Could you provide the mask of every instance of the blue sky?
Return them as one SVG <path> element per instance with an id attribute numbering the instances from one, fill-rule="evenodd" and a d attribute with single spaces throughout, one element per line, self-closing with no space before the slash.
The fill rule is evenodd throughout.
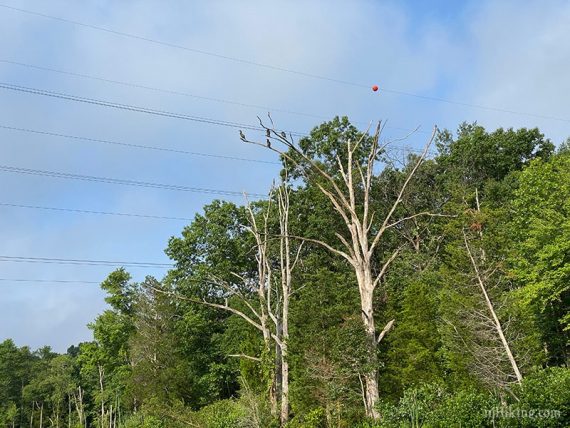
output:
<path id="1" fill-rule="evenodd" d="M 39 70 L 5 62 L 17 62 L 241 103 L 268 107 L 279 127 L 306 133 L 322 119 L 282 112 L 286 110 L 328 118 L 343 114 L 362 125 L 380 119 L 388 119 L 387 136 L 400 136 L 419 125 L 427 133 L 433 125 L 454 130 L 461 121 L 476 121 L 490 128 L 537 126 L 557 144 L 570 136 L 569 122 L 470 108 L 384 92 L 372 93 L 371 85 L 427 96 L 569 119 L 570 20 L 570 5 L 563 1 L 485 1 L 469 2 L 335 1 L 217 2 L 140 0 L 136 1 L 2 0 L 3 4 L 219 54 L 361 84 L 365 87 L 340 84 L 240 63 L 115 35 L 0 7 L 0 82 L 156 109 L 255 125 L 257 116 L 268 110 L 136 88 Z M 0 128 L 0 165 L 264 194 L 278 171 L 276 165 L 158 152 L 19 132 Z M 0 89 L 0 125 L 191 151 L 274 161 L 269 153 L 239 141 L 236 129 L 118 110 Z M 0 205 L 0 255 L 11 256 L 168 262 L 163 252 L 170 236 L 179 234 L 186 222 L 26 209 Z M 38 347 L 47 344 L 60 351 L 91 336 L 86 325 L 106 308 L 97 284 L 0 282 L 0 340 L 11 337 L 20 345 Z M 190 218 L 215 196 L 205 194 L 132 187 L 0 172 L 0 203 L 183 217 Z M 108 267 L 0 262 L 0 278 L 87 281 L 101 281 L 110 271 Z M 162 270 L 130 269 L 136 281 L 151 273 L 160 277 Z M 405 144 L 419 148 L 428 136 L 419 132 Z"/>

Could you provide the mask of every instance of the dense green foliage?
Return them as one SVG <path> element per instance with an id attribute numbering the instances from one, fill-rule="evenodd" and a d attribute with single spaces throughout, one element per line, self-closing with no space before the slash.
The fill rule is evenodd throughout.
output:
<path id="1" fill-rule="evenodd" d="M 383 238 L 378 257 L 401 249 L 374 296 L 379 328 L 395 318 L 395 325 L 378 347 L 381 421 L 366 421 L 362 401 L 362 375 L 368 360 L 354 272 L 346 261 L 311 240 L 299 252 L 299 264 L 294 273 L 289 325 L 291 428 L 350 427 L 562 427 L 570 425 L 570 377 L 568 352 L 570 324 L 570 151 L 563 146 L 558 150 L 536 129 L 486 131 L 482 126 L 462 124 L 456 135 L 446 131 L 438 134 L 437 153 L 420 166 L 396 211 L 397 219 L 425 211 L 444 216 L 417 216 L 398 224 Z M 277 348 L 266 344 L 257 328 L 234 312 L 203 304 L 208 302 L 246 312 L 258 304 L 253 284 L 258 274 L 254 241 L 249 231 L 246 207 L 215 200 L 170 242 L 165 252 L 176 264 L 163 278 L 134 283 L 124 269 L 112 272 L 102 284 L 109 306 L 90 326 L 94 340 L 71 347 L 63 356 L 44 348 L 34 351 L 8 340 L 0 344 L 0 427 L 78 427 L 172 428 L 188 426 L 220 428 L 280 426 L 267 398 L 276 383 Z M 288 156 L 298 161 L 294 166 L 283 157 L 283 177 L 292 185 L 290 234 L 339 245 L 343 223 L 320 188 L 327 184 L 309 171 L 304 156 L 316 162 L 340 183 L 337 156 L 344 160 L 346 143 L 363 135 L 344 118 L 337 118 L 314 129 Z M 383 169 L 375 174 L 370 201 L 381 222 L 418 155 L 409 155 L 409 165 L 398 167 L 382 154 Z M 483 281 L 523 378 L 519 384 L 483 298 L 479 282 Z M 365 162 L 372 139 L 365 136 L 355 163 Z M 251 211 L 260 218 L 269 208 L 267 200 L 254 203 Z M 269 233 L 276 237 L 279 224 L 274 211 L 270 212 Z M 269 249 L 277 267 L 278 244 L 271 241 Z"/>

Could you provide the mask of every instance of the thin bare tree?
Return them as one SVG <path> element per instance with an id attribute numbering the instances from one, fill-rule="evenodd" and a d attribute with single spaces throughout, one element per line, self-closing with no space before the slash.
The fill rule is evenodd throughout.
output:
<path id="1" fill-rule="evenodd" d="M 293 259 L 289 230 L 290 194 L 291 190 L 284 182 L 278 189 L 277 196 L 279 211 L 280 240 L 279 255 L 281 294 L 282 303 L 279 308 L 280 310 L 280 319 L 278 319 L 276 324 L 278 335 L 280 339 L 278 343 L 280 354 L 281 376 L 280 395 L 281 403 L 280 420 L 282 425 L 286 424 L 289 418 L 289 350 L 288 346 L 289 340 L 289 315 L 290 301 L 293 291 L 293 285 L 292 276 L 299 259 L 303 245 L 303 240 L 297 247 L 296 254 Z"/>
<path id="2" fill-rule="evenodd" d="M 279 236 L 273 236 L 270 232 L 270 223 L 272 212 L 274 189 L 270 192 L 267 206 L 257 215 L 251 203 L 247 199 L 246 209 L 248 216 L 248 223 L 245 227 L 254 238 L 257 272 L 254 279 L 236 273 L 232 273 L 241 285 L 232 284 L 215 276 L 209 280 L 209 284 L 219 288 L 224 298 L 222 304 L 205 298 L 201 300 L 178 295 L 155 287 L 150 287 L 156 291 L 173 295 L 178 298 L 229 312 L 240 317 L 259 331 L 263 338 L 263 349 L 261 356 L 249 355 L 241 353 L 227 356 L 247 359 L 264 364 L 273 364 L 268 387 L 268 396 L 272 414 L 279 417 L 282 425 L 287 423 L 289 416 L 289 353 L 288 349 L 289 333 L 289 308 L 291 296 L 293 292 L 292 281 L 292 273 L 300 258 L 302 242 L 297 245 L 296 253 L 292 255 L 292 247 L 289 234 L 290 189 L 281 184 L 276 193 L 279 219 Z M 275 238 L 279 239 L 278 254 L 272 254 L 271 241 Z M 273 264 L 278 259 L 279 275 L 274 275 Z M 276 348 L 274 363 L 270 362 L 274 344 Z M 237 300 L 242 304 L 232 304 L 231 297 Z"/>
<path id="3" fill-rule="evenodd" d="M 491 321 L 491 328 L 499 338 L 503 348 L 503 351 L 507 358 L 511 366 L 517 382 L 519 385 L 522 381 L 522 376 L 518 365 L 505 334 L 504 328 L 498 316 L 493 303 L 488 293 L 487 276 L 483 270 L 485 264 L 487 260 L 487 256 L 481 244 L 479 251 L 480 256 L 478 262 L 471 248 L 466 231 L 463 229 L 463 237 L 464 243 L 473 271 L 474 277 L 483 297 L 485 305 L 488 311 L 488 317 Z M 483 236 L 482 227 L 477 222 L 474 228 L 479 236 L 480 241 Z M 478 192 L 476 189 L 476 205 L 477 213 L 480 214 L 480 206 Z M 491 272 L 494 273 L 495 269 L 491 269 Z"/>
<path id="4" fill-rule="evenodd" d="M 264 344 L 261 357 L 238 354 L 233 354 L 229 356 L 249 359 L 266 364 L 270 364 L 272 346 L 275 342 L 280 349 L 282 344 L 281 338 L 277 333 L 277 329 L 271 325 L 272 321 L 274 326 L 279 323 L 274 310 L 275 303 L 272 299 L 272 286 L 273 276 L 272 267 L 269 255 L 269 243 L 270 239 L 269 226 L 272 204 L 272 193 L 270 193 L 268 205 L 261 215 L 260 223 L 249 200 L 246 205 L 249 223 L 246 227 L 253 237 L 255 242 L 257 269 L 257 274 L 253 285 L 251 279 L 236 273 L 232 274 L 239 279 L 246 290 L 252 290 L 258 302 L 252 304 L 250 293 L 243 293 L 240 288 L 218 278 L 212 278 L 212 284 L 218 286 L 225 292 L 226 296 L 236 298 L 245 306 L 243 310 L 230 304 L 229 298 L 226 297 L 223 304 L 208 301 L 204 299 L 199 302 L 205 305 L 227 311 L 240 317 L 261 332 Z M 268 388 L 268 396 L 272 414 L 278 416 L 278 401 L 277 374 L 274 366 L 269 372 L 271 373 Z"/>
<path id="5" fill-rule="evenodd" d="M 449 344 L 457 353 L 466 354 L 470 357 L 467 364 L 468 369 L 483 383 L 492 388 L 498 388 L 511 393 L 510 386 L 514 383 L 520 384 L 523 378 L 519 365 L 525 359 L 520 356 L 516 357 L 510 346 L 520 338 L 511 327 L 512 318 L 504 315 L 503 309 L 508 302 L 504 292 L 508 284 L 502 269 L 502 262 L 496 255 L 485 250 L 482 217 L 477 189 L 475 195 L 476 209 L 466 208 L 466 213 L 472 217 L 468 228 L 464 227 L 460 230 L 462 240 L 458 245 L 467 265 L 456 269 L 458 281 L 453 284 L 453 292 L 449 297 L 460 306 L 442 320 L 451 327 L 449 331 L 453 338 Z"/>
<path id="6" fill-rule="evenodd" d="M 368 133 L 363 133 L 359 141 L 349 141 L 346 147 L 346 160 L 336 157 L 340 181 L 331 175 L 316 161 L 308 156 L 296 145 L 292 136 L 274 128 L 272 120 L 271 127 L 266 126 L 260 118 L 260 123 L 266 133 L 266 140 L 262 142 L 250 140 L 240 131 L 242 141 L 264 147 L 279 154 L 281 158 L 298 167 L 309 181 L 313 182 L 328 199 L 345 224 L 349 239 L 337 232 L 336 236 L 342 244 L 342 249 L 322 240 L 303 237 L 304 241 L 316 243 L 346 260 L 354 270 L 360 296 L 361 315 L 367 340 L 367 367 L 363 374 L 365 395 L 364 402 L 367 416 L 378 420 L 380 416 L 376 406 L 379 399 L 377 346 L 394 324 L 394 320 L 389 321 L 379 334 L 376 330 L 374 300 L 374 292 L 391 264 L 396 259 L 401 248 L 397 249 L 385 258 L 379 268 L 375 269 L 373 261 L 384 234 L 390 229 L 405 221 L 424 215 L 437 215 L 426 212 L 418 213 L 394 220 L 395 213 L 414 175 L 426 157 L 430 146 L 437 132 L 436 127 L 422 153 L 416 158 L 415 163 L 408 171 L 405 179 L 395 199 L 381 220 L 371 206 L 371 193 L 377 160 L 385 150 L 388 143 L 380 145 L 381 123 L 377 127 L 364 165 L 358 162 L 356 154 Z"/>

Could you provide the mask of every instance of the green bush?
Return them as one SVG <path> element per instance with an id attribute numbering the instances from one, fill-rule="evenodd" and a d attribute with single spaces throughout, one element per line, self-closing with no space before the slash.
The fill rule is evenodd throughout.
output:
<path id="1" fill-rule="evenodd" d="M 229 399 L 219 401 L 204 407 L 198 412 L 196 414 L 197 419 L 204 428 L 240 428 L 246 426 L 246 413 L 242 407 L 234 400 Z"/>
<path id="2" fill-rule="evenodd" d="M 416 428 L 423 427 L 436 428 L 459 427 L 484 427 L 489 425 L 488 411 L 499 404 L 498 400 L 490 394 L 468 390 L 460 391 L 455 394 L 451 394 L 438 384 L 428 384 L 417 388 L 406 390 L 398 404 L 383 403 L 379 408 L 383 420 L 377 426 L 383 428 L 400 428 L 405 427 Z"/>
<path id="3" fill-rule="evenodd" d="M 378 407 L 383 419 L 377 426 L 384 428 L 421 427 L 437 428 L 458 427 L 516 427 L 549 428 L 570 426 L 570 369 L 557 367 L 539 371 L 527 376 L 520 387 L 515 387 L 512 392 L 518 399 L 506 396 L 503 403 L 491 393 L 472 390 L 463 390 L 451 395 L 437 385 L 425 385 L 421 387 L 407 390 L 397 404 L 383 403 Z"/>
<path id="4" fill-rule="evenodd" d="M 514 393 L 520 399 L 509 407 L 510 412 L 515 415 L 518 425 L 505 423 L 505 426 L 538 427 L 570 427 L 570 368 L 554 367 L 539 371 L 525 377 L 521 387 L 515 388 Z M 532 413 L 533 417 L 528 416 Z"/>
<path id="5" fill-rule="evenodd" d="M 121 428 L 165 428 L 168 426 L 161 420 L 155 416 L 144 415 L 140 413 L 130 416 L 122 425 L 121 423 Z"/>
<path id="6" fill-rule="evenodd" d="M 382 417 L 381 427 L 385 428 L 408 427 L 419 427 L 424 426 L 424 422 L 429 419 L 431 414 L 442 402 L 446 396 L 445 391 L 441 385 L 437 384 L 427 384 L 416 388 L 405 390 L 403 396 L 397 405 L 389 403 L 381 403 L 378 407 L 380 413 Z"/>
<path id="7" fill-rule="evenodd" d="M 489 412 L 500 404 L 498 400 L 490 394 L 476 391 L 459 391 L 457 394 L 449 396 L 430 416 L 425 426 L 442 428 L 451 427 L 474 428 L 491 426 L 492 421 L 489 417 Z"/>
<path id="8" fill-rule="evenodd" d="M 294 418 L 287 424 L 287 428 L 326 428 L 326 414 L 325 409 L 321 408 L 316 408 L 305 414 L 298 416 Z"/>

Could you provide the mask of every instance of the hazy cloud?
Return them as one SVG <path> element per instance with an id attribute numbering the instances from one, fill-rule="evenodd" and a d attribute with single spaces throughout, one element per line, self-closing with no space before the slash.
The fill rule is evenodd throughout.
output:
<path id="1" fill-rule="evenodd" d="M 566 74 L 570 61 L 570 8 L 566 2 L 524 2 L 440 2 L 429 8 L 419 2 L 323 1 L 295 2 L 204 2 L 104 1 L 25 0 L 10 5 L 216 53 L 367 85 L 363 88 L 304 77 L 140 41 L 0 8 L 0 23 L 4 36 L 0 41 L 1 58 L 204 96 L 330 117 L 343 113 L 360 122 L 387 118 L 394 127 L 412 128 L 421 124 L 426 131 L 434 124 L 454 129 L 461 120 L 478 120 L 486 126 L 538 126 L 557 142 L 568 136 L 568 123 L 459 107 L 388 93 L 371 93 L 369 85 L 468 102 L 563 117 L 569 115 L 564 96 L 570 89 Z M 39 169 L 260 193 L 267 191 L 278 166 L 154 152 L 28 134 L 0 129 L 0 164 Z M 84 136 L 251 158 L 270 159 L 268 153 L 240 143 L 236 129 L 158 117 L 1 90 L 0 125 L 17 126 Z M 168 261 L 162 252 L 170 236 L 180 233 L 184 222 L 111 217 L 0 207 L 0 255 L 147 261 Z M 18 343 L 37 347 L 47 343 L 59 350 L 91 336 L 85 325 L 105 308 L 102 293 L 93 285 L 20 284 L 0 281 L 0 340 L 12 336 Z M 1 172 L 0 202 L 191 217 L 213 196 L 54 179 Z M 0 81 L 124 103 L 254 125 L 264 110 L 122 86 L 0 63 Z M 109 268 L 0 262 L 3 278 L 102 280 Z M 273 114 L 280 127 L 305 132 L 321 120 L 282 112 Z M 158 273 L 139 269 L 133 271 L 135 280 Z M 426 135 L 418 134 L 408 144 L 420 146 Z"/>

